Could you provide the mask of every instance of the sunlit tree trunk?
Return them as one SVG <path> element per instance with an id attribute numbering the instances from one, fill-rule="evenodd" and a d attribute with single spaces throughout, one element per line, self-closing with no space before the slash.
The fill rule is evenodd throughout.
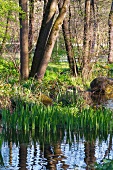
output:
<path id="1" fill-rule="evenodd" d="M 90 12 L 91 4 L 90 0 L 85 0 L 85 10 L 84 25 L 84 33 L 83 48 L 83 68 L 82 73 L 83 79 L 87 79 L 88 78 L 89 70 L 89 59 L 90 55 L 89 57 L 90 51 Z"/>
<path id="2" fill-rule="evenodd" d="M 37 42 L 36 49 L 34 55 L 32 64 L 31 69 L 30 76 L 32 77 L 36 75 L 41 62 L 43 57 L 45 48 L 47 43 L 48 38 L 53 22 L 54 17 L 56 12 L 57 2 L 57 0 L 49 0 L 47 3 L 47 0 L 45 0 L 44 3 L 44 7 L 43 18 L 41 27 L 38 40 Z"/>
<path id="3" fill-rule="evenodd" d="M 65 40 L 65 44 L 67 55 L 68 60 L 70 69 L 72 75 L 76 77 L 77 75 L 77 68 L 76 61 L 75 61 L 73 48 L 71 40 L 71 33 L 69 28 L 69 24 L 68 20 L 69 20 L 66 16 L 65 19 L 64 19 L 62 27 L 64 39 Z M 62 8 L 62 4 L 60 2 L 59 8 L 61 9 Z M 69 12 L 70 14 L 70 11 Z"/>
<path id="4" fill-rule="evenodd" d="M 29 55 L 33 54 L 32 53 L 33 47 L 33 41 L 34 27 L 34 0 L 29 0 L 29 34 L 28 38 L 29 48 Z"/>
<path id="5" fill-rule="evenodd" d="M 97 28 L 96 15 L 96 11 L 95 6 L 96 8 L 95 1 L 96 0 L 91 0 L 91 4 L 90 15 L 91 15 L 90 20 L 90 30 L 91 34 L 90 39 L 90 54 L 91 58 L 95 56 L 96 48 L 95 50 L 96 40 L 96 36 Z"/>
<path id="6" fill-rule="evenodd" d="M 96 56 L 100 55 L 99 54 L 100 48 L 100 30 L 99 17 L 99 10 L 97 1 L 95 1 L 95 4 L 96 8 L 95 6 L 96 12 L 96 17 L 97 15 L 96 22 Z"/>
<path id="7" fill-rule="evenodd" d="M 113 2 L 112 0 L 111 8 L 109 16 L 109 50 L 108 61 L 109 63 L 113 63 Z"/>
<path id="8" fill-rule="evenodd" d="M 27 79 L 29 75 L 29 70 L 28 65 L 29 61 L 28 56 L 28 20 L 27 11 L 28 13 L 27 8 L 27 0 L 19 0 L 19 4 L 21 8 L 24 13 L 25 14 L 21 14 L 20 12 L 20 19 L 19 17 L 20 21 L 20 67 L 21 79 Z"/>
<path id="9" fill-rule="evenodd" d="M 47 44 L 45 49 L 44 54 L 39 67 L 37 71 L 37 76 L 38 80 L 42 80 L 44 76 L 46 69 L 48 65 L 48 63 L 50 59 L 53 49 L 55 43 L 58 36 L 59 31 L 61 27 L 66 14 L 67 10 L 69 6 L 70 0 L 64 0 L 64 2 L 61 10 L 60 11 L 58 16 L 55 21 L 50 33 Z"/>
<path id="10" fill-rule="evenodd" d="M 77 56 L 76 57 L 78 60 L 79 65 L 81 66 L 82 64 L 82 51 L 80 45 L 81 44 L 83 43 L 79 40 L 82 39 L 79 37 L 82 36 L 83 33 L 80 35 L 79 28 L 80 30 L 79 22 L 77 21 L 83 22 L 81 21 L 82 17 L 80 16 L 83 16 L 82 5 L 82 4 L 81 0 L 77 0 L 79 1 L 74 1 L 73 7 L 74 15 L 74 21 L 73 19 L 74 23 L 73 27 L 74 33 L 74 40 L 76 44 L 77 52 Z M 79 10 L 76 10 L 76 2 L 77 4 L 77 9 Z M 77 11 L 79 15 L 76 14 Z M 83 32 L 82 30 L 80 31 Z"/>
<path id="11" fill-rule="evenodd" d="M 51 1 L 53 2 L 49 1 L 46 7 L 46 10 L 48 10 L 44 13 L 45 17 L 43 17 L 42 25 L 41 28 L 40 33 L 37 44 L 34 57 L 33 60 L 30 76 L 36 76 L 39 81 L 43 79 L 49 61 L 53 50 L 54 45 L 58 36 L 59 31 L 61 27 L 66 14 L 67 9 L 70 2 L 70 0 L 65 0 L 62 7 L 61 12 L 60 10 L 59 14 L 54 23 L 52 27 L 52 25 L 55 13 L 58 6 L 58 1 L 56 0 Z"/>

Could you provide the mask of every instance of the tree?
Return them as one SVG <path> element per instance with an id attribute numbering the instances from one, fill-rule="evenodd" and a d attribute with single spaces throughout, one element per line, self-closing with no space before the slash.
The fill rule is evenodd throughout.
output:
<path id="1" fill-rule="evenodd" d="M 43 79 L 49 61 L 53 50 L 54 45 L 58 36 L 59 31 L 61 27 L 67 11 L 70 1 L 71 0 L 64 0 L 64 2 L 62 8 L 59 12 L 59 14 L 54 23 L 50 32 L 50 28 L 49 31 L 46 35 L 46 40 L 44 39 L 45 40 L 44 45 L 41 45 L 43 42 L 43 38 L 42 40 L 40 39 L 44 37 L 39 38 L 38 42 L 40 42 L 39 44 L 37 43 L 35 54 L 31 71 L 31 75 L 33 76 L 36 75 L 36 76 L 39 81 Z M 49 6 L 49 9 L 47 8 L 48 6 L 46 6 L 46 10 L 48 11 L 48 10 L 50 11 L 50 15 L 47 16 L 47 17 L 49 20 L 46 19 L 46 26 L 47 28 L 48 24 L 52 25 L 51 20 L 53 21 L 53 18 L 55 14 L 57 5 L 57 1 L 55 0 L 53 0 Z M 39 50 L 38 45 L 42 46 L 41 47 L 42 50 L 39 51 Z M 39 52 L 42 54 L 37 58 Z M 37 60 L 38 59 L 38 64 L 36 64 Z M 51 7 L 50 9 L 51 5 L 53 5 L 52 8 Z M 50 3 L 50 1 L 47 2 Z M 45 33 L 46 29 L 44 32 Z M 49 34 L 49 38 L 48 36 Z M 42 24 L 43 26 L 43 23 Z"/>
<path id="2" fill-rule="evenodd" d="M 96 37 L 97 38 L 96 32 L 97 34 L 97 25 L 96 10 L 96 1 L 95 0 L 91 0 L 91 4 L 90 15 L 90 54 L 91 58 L 90 56 L 91 59 L 94 55 L 95 57 L 96 51 L 95 46 L 97 41 Z"/>
<path id="3" fill-rule="evenodd" d="M 83 49 L 84 47 L 83 52 L 83 67 L 82 74 L 84 79 L 87 79 L 88 77 L 89 70 L 89 66 L 88 63 L 89 65 L 89 60 L 90 46 L 90 12 L 91 4 L 90 0 L 85 0 L 85 10 L 84 25 L 84 34 Z"/>
<path id="4" fill-rule="evenodd" d="M 22 11 L 20 14 L 20 18 L 19 16 L 20 22 L 20 68 L 21 78 L 23 79 L 27 79 L 29 75 L 29 70 L 28 65 L 29 61 L 28 54 L 28 21 L 27 8 L 28 10 L 27 5 L 27 0 L 19 0 L 19 6 L 21 7 Z"/>
<path id="5" fill-rule="evenodd" d="M 68 19 L 66 16 L 65 18 L 62 25 L 63 34 L 65 42 L 65 44 L 67 55 L 68 60 L 70 69 L 72 75 L 76 77 L 78 73 L 78 69 L 76 63 L 76 61 L 74 57 L 74 53 L 72 44 L 71 39 L 71 32 L 70 32 Z M 60 10 L 62 9 L 62 5 L 61 2 L 59 6 Z M 69 11 L 69 16 L 70 14 L 70 9 Z M 70 21 L 70 18 L 69 19 Z"/>
<path id="6" fill-rule="evenodd" d="M 51 0 L 47 2 L 46 0 L 44 2 L 44 7 L 43 18 L 41 27 L 38 40 L 37 39 L 36 49 L 34 55 L 32 64 L 31 68 L 30 77 L 32 77 L 36 75 L 38 71 L 38 69 L 39 67 L 44 54 L 44 51 L 46 47 L 47 42 L 49 35 L 53 22 L 54 17 L 56 12 L 57 2 L 57 0 Z"/>
<path id="7" fill-rule="evenodd" d="M 33 45 L 33 41 L 34 37 L 33 39 L 34 35 L 34 0 L 29 0 L 29 30 L 28 43 L 29 55 L 32 54 Z"/>
<path id="8" fill-rule="evenodd" d="M 113 2 L 112 0 L 111 8 L 109 16 L 109 23 L 108 21 L 109 29 L 109 50 L 108 61 L 109 63 L 113 63 Z"/>

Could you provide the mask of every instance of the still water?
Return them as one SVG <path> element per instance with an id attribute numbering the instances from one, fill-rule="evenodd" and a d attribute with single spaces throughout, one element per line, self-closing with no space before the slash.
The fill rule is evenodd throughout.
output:
<path id="1" fill-rule="evenodd" d="M 87 126 L 88 123 L 86 121 L 86 126 L 84 126 L 78 130 L 76 129 L 72 131 L 61 128 L 57 129 L 56 133 L 48 133 L 44 131 L 43 133 L 39 133 L 38 130 L 25 132 L 8 129 L 0 128 L 0 170 L 95 170 L 95 162 L 102 164 L 104 159 L 108 159 L 113 160 L 113 115 L 111 114 L 109 119 L 106 119 L 106 115 L 107 113 L 102 114 L 98 116 L 102 118 L 97 126 L 99 126 L 97 129 L 93 128 L 92 129 Z M 106 102 L 103 104 L 113 110 L 113 100 L 110 100 Z M 103 117 L 105 119 L 105 123 L 104 121 Z M 108 113 L 107 117 L 109 117 Z M 89 111 L 88 114 L 89 116 Z M 95 120 L 98 118 L 94 119 Z M 90 120 L 89 123 L 90 125 Z"/>
<path id="2" fill-rule="evenodd" d="M 96 162 L 101 163 L 105 157 L 106 158 L 113 159 L 113 133 L 111 132 L 104 132 L 101 134 L 94 133 L 94 131 L 90 132 L 82 130 L 79 132 L 74 131 L 72 132 L 67 132 L 66 130 L 62 129 L 58 129 L 57 133 L 55 134 L 44 134 L 46 133 L 40 134 L 38 133 L 33 131 L 28 133 L 11 131 L 6 132 L 6 131 L 2 129 L 1 131 L 0 146 L 1 147 L 0 152 L 0 170 L 19 170 L 17 169 L 24 170 L 60 170 L 94 170 L 94 163 Z"/>

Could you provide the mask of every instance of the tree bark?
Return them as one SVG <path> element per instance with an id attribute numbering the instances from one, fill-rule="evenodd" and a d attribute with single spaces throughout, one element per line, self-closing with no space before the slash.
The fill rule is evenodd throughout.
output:
<path id="1" fill-rule="evenodd" d="M 63 32 L 63 34 L 65 42 L 66 49 L 67 55 L 68 60 L 70 69 L 72 75 L 76 77 L 77 75 L 77 71 L 78 71 L 75 59 L 74 60 L 74 55 L 73 48 L 71 40 L 71 34 L 69 30 L 69 27 L 68 18 L 65 18 L 63 22 L 62 28 Z"/>
<path id="2" fill-rule="evenodd" d="M 37 74 L 37 78 L 38 80 L 42 80 L 44 76 L 46 69 L 52 53 L 54 45 L 58 36 L 59 31 L 61 27 L 66 14 L 66 12 L 68 8 L 70 1 L 71 0 L 64 0 L 64 1 L 61 11 L 60 11 L 58 16 L 57 19 L 56 19 L 51 31 L 49 36 L 47 44 L 45 50 L 44 54 L 39 67 L 38 66 Z"/>
<path id="3" fill-rule="evenodd" d="M 84 33 L 83 48 L 84 48 L 83 51 L 83 68 L 82 73 L 83 79 L 87 79 L 88 78 L 89 70 L 89 59 L 90 55 L 89 57 L 90 51 L 90 9 L 91 7 L 90 0 L 85 0 L 85 10 L 84 25 Z"/>
<path id="4" fill-rule="evenodd" d="M 90 41 L 90 52 L 91 58 L 95 56 L 95 52 L 97 51 L 95 51 L 96 37 L 97 28 L 96 15 L 95 5 L 96 7 L 95 3 L 95 0 L 91 0 L 91 9 L 90 14 L 91 12 L 90 26 L 91 37 L 89 38 L 91 38 Z"/>
<path id="5" fill-rule="evenodd" d="M 34 0 L 29 0 L 29 32 L 28 41 L 29 49 L 28 47 L 29 51 L 29 55 L 33 54 L 32 53 L 33 45 L 33 41 L 34 27 Z"/>
<path id="6" fill-rule="evenodd" d="M 27 0 L 19 0 L 19 5 L 24 13 L 25 14 L 21 14 L 20 12 L 20 19 L 19 17 L 20 21 L 20 69 L 21 79 L 27 79 L 29 75 L 29 70 L 28 66 L 29 62 L 28 55 L 28 23 L 27 8 Z"/>
<path id="7" fill-rule="evenodd" d="M 44 1 L 45 5 L 44 3 L 44 8 L 43 19 L 40 31 L 39 36 L 37 43 L 36 48 L 34 55 L 32 64 L 31 68 L 30 77 L 34 77 L 37 73 L 39 67 L 43 57 L 45 49 L 49 35 L 53 22 L 54 17 L 56 12 L 57 2 L 57 0 L 49 0 L 47 4 L 47 0 Z"/>
<path id="8" fill-rule="evenodd" d="M 109 50 L 108 61 L 109 63 L 113 63 L 113 2 L 112 0 L 111 8 L 109 16 L 109 23 L 108 21 L 109 29 Z"/>

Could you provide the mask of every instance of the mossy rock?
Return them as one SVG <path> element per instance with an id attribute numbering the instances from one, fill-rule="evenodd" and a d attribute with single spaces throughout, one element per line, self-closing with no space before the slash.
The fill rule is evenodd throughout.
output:
<path id="1" fill-rule="evenodd" d="M 105 94 L 111 94 L 113 97 L 113 85 L 109 84 L 107 84 L 105 90 Z"/>
<path id="2" fill-rule="evenodd" d="M 90 83 L 91 91 L 96 92 L 96 93 L 99 92 L 104 94 L 108 94 L 113 93 L 113 79 L 112 78 L 102 77 L 98 77 L 96 78 Z"/>
<path id="3" fill-rule="evenodd" d="M 42 93 L 40 95 L 40 99 L 43 104 L 47 106 L 50 105 L 54 104 L 53 103 L 53 100 L 49 97 L 46 95 Z"/>

